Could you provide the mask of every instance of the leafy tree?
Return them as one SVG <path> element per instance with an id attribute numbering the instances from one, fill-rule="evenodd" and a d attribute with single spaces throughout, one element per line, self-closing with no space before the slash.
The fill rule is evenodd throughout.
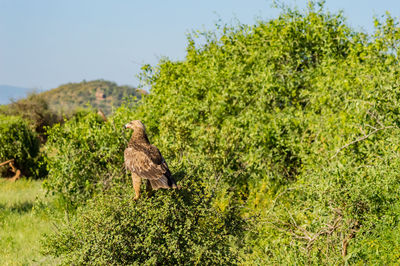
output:
<path id="1" fill-rule="evenodd" d="M 77 206 L 83 203 L 90 197 L 108 187 L 113 179 L 120 180 L 124 180 L 125 174 L 123 167 L 123 153 L 126 143 L 122 126 L 124 123 L 117 119 L 106 122 L 97 114 L 91 111 L 87 111 L 83 110 L 75 114 L 71 119 L 66 121 L 62 124 L 57 124 L 48 130 L 48 140 L 45 147 L 46 153 L 46 160 L 48 171 L 48 179 L 44 182 L 44 186 L 51 192 L 62 196 L 68 206 Z"/>
<path id="2" fill-rule="evenodd" d="M 21 171 L 25 175 L 31 177 L 39 177 L 43 172 L 40 164 L 42 159 L 39 153 L 39 141 L 35 132 L 30 129 L 27 122 L 22 118 L 14 116 L 5 116 L 0 114 L 0 162 L 12 159 L 15 161 L 15 167 Z M 2 175 L 7 175 L 5 168 L 4 166 L 2 170 Z"/>
<path id="3" fill-rule="evenodd" d="M 0 113 L 5 115 L 20 116 L 29 122 L 30 127 L 37 133 L 42 143 L 46 142 L 45 128 L 51 126 L 55 123 L 61 121 L 60 117 L 50 110 L 48 101 L 43 95 L 36 93 L 31 93 L 27 98 L 15 101 L 8 105 L 0 108 Z"/>

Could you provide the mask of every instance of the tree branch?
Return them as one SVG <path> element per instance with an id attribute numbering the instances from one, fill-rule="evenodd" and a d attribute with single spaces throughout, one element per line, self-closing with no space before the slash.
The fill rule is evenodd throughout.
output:
<path id="1" fill-rule="evenodd" d="M 11 169 L 11 170 L 15 175 L 9 180 L 12 181 L 17 181 L 15 180 L 19 179 L 20 175 L 21 175 L 21 171 L 18 169 L 13 165 L 14 161 L 14 159 L 9 159 L 11 160 L 8 160 L 4 162 L 0 163 L 0 166 L 3 166 L 8 164 Z"/>
<path id="2" fill-rule="evenodd" d="M 8 160 L 4 162 L 0 163 L 0 167 L 1 166 L 14 162 L 14 159 L 10 159 L 12 160 Z"/>
<path id="3" fill-rule="evenodd" d="M 368 134 L 365 135 L 365 134 L 357 139 L 339 148 L 336 152 L 330 159 L 332 159 L 337 156 L 340 152 L 341 151 L 346 148 L 358 142 L 360 142 L 366 139 L 372 135 L 380 131 L 390 128 L 394 128 L 394 126 L 383 126 L 379 128 L 377 128 Z"/>

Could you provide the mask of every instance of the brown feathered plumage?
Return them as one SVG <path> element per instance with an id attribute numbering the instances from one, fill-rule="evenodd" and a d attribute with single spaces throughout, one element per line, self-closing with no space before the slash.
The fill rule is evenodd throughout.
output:
<path id="1" fill-rule="evenodd" d="M 147 179 L 147 189 L 150 190 L 150 185 L 153 190 L 161 188 L 178 188 L 178 187 L 175 181 L 172 177 L 167 164 L 157 147 L 153 145 L 151 145 L 148 139 L 144 125 L 139 120 L 135 120 L 125 125 L 125 128 L 129 128 L 133 130 L 132 136 L 127 148 L 125 150 L 124 154 L 125 166 L 132 174 L 133 186 L 136 194 L 135 196 L 135 200 L 139 198 L 140 192 L 141 179 Z"/>

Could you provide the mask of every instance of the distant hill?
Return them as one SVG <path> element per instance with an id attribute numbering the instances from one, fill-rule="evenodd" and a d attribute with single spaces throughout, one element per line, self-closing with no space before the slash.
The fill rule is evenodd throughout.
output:
<path id="1" fill-rule="evenodd" d="M 92 81 L 85 81 L 78 83 L 70 83 L 63 85 L 40 94 L 48 101 L 50 108 L 58 113 L 69 113 L 78 108 L 87 106 L 89 103 L 93 108 L 100 109 L 106 114 L 111 113 L 112 107 L 116 107 L 120 106 L 124 98 L 131 96 L 135 96 L 139 98 L 147 92 L 128 86 L 119 86 L 114 82 L 102 80 L 96 80 Z"/>
<path id="2" fill-rule="evenodd" d="M 6 104 L 10 103 L 10 99 L 20 99 L 26 97 L 29 92 L 33 90 L 31 89 L 25 88 L 7 85 L 0 85 L 0 104 Z"/>

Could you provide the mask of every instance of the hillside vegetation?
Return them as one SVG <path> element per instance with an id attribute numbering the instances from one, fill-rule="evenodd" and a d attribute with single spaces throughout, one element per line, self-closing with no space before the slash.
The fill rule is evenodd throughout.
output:
<path id="1" fill-rule="evenodd" d="M 113 82 L 102 80 L 95 80 L 93 81 L 85 81 L 78 83 L 69 83 L 48 91 L 41 93 L 41 94 L 48 102 L 51 109 L 59 113 L 69 114 L 78 108 L 86 107 L 88 104 L 96 109 L 100 109 L 107 115 L 111 113 L 113 107 L 119 107 L 124 99 L 131 96 L 139 98 L 147 92 L 142 90 L 138 90 L 130 86 L 119 86 Z"/>
<path id="2" fill-rule="evenodd" d="M 93 114 L 85 114 L 51 129 L 46 147 L 49 177 L 45 184 L 49 191 L 63 198 L 65 206 L 77 213 L 62 225 L 58 233 L 49 235 L 44 240 L 43 253 L 61 258 L 65 264 L 206 264 L 210 265 L 243 264 L 253 265 L 336 264 L 394 264 L 400 260 L 400 174 L 399 90 L 400 86 L 400 29 L 396 21 L 388 14 L 383 21 L 375 20 L 376 31 L 370 35 L 349 28 L 342 15 L 329 13 L 319 4 L 311 4 L 307 12 L 285 9 L 278 18 L 259 22 L 255 25 L 218 26 L 218 30 L 189 37 L 186 58 L 181 61 L 161 60 L 157 66 L 144 66 L 143 77 L 152 90 L 138 105 L 126 103 L 105 123 Z M 123 153 L 130 133 L 121 133 L 122 126 L 132 119 L 141 119 L 146 126 L 151 142 L 159 147 L 182 189 L 178 191 L 163 190 L 134 202 L 130 181 L 122 167 Z"/>
<path id="3" fill-rule="evenodd" d="M 87 82 L 65 84 L 57 88 L 41 93 L 32 92 L 25 98 L 14 101 L 7 105 L 0 105 L 0 115 L 11 116 L 18 116 L 27 121 L 31 129 L 36 132 L 42 143 L 46 141 L 47 137 L 45 133 L 47 127 L 51 127 L 55 123 L 63 122 L 64 118 L 68 119 L 72 117 L 77 113 L 84 110 L 101 110 L 106 116 L 110 115 L 112 111 L 119 107 L 126 99 L 132 98 L 138 100 L 147 93 L 145 90 L 136 89 L 129 86 L 119 86 L 113 82 L 102 80 L 96 80 Z"/>

